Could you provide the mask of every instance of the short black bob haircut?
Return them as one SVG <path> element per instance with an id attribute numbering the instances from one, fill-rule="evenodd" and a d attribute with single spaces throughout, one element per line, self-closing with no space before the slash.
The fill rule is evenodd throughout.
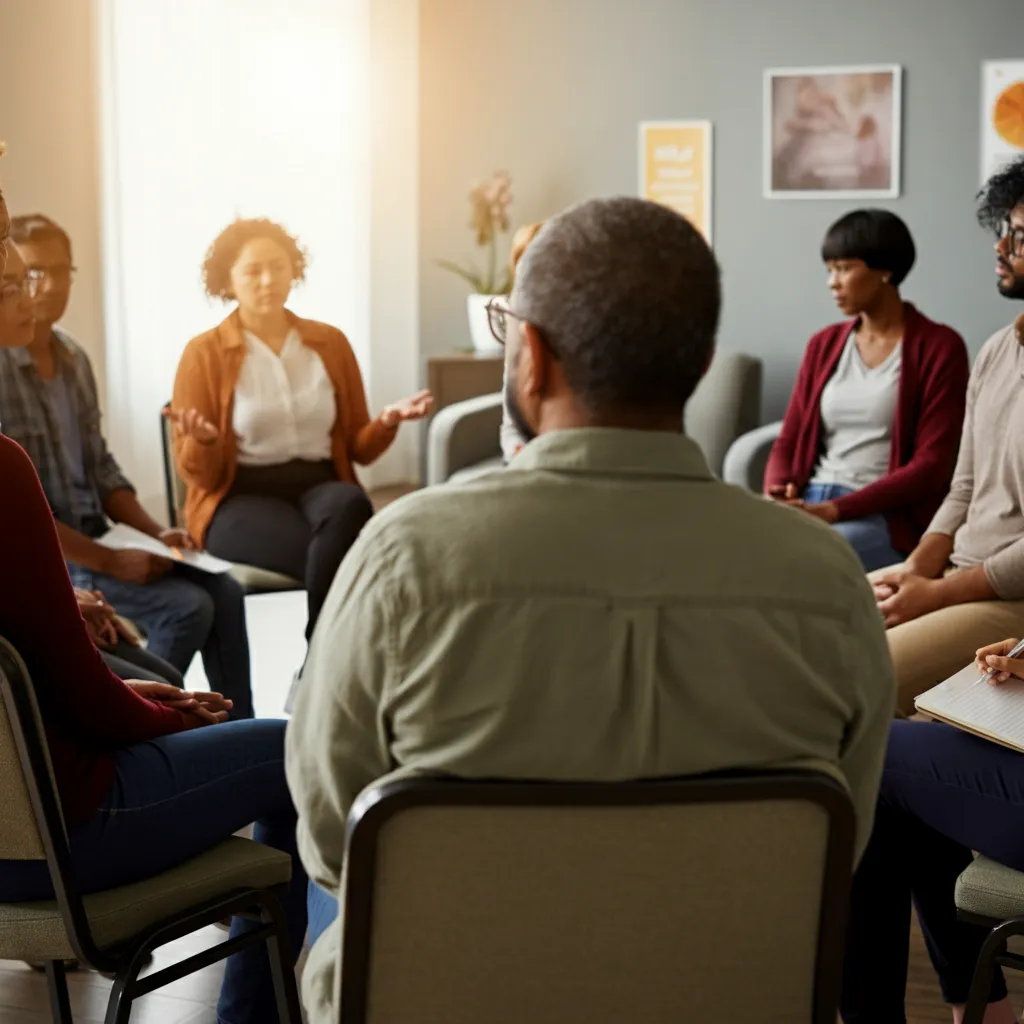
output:
<path id="1" fill-rule="evenodd" d="M 977 215 L 979 223 L 984 227 L 998 234 L 1002 231 L 1011 212 L 1024 202 L 1024 157 L 1020 157 L 991 177 L 978 194 L 978 206 Z"/>
<path id="2" fill-rule="evenodd" d="M 904 281 L 915 263 L 916 248 L 908 226 L 896 215 L 883 209 L 860 209 L 846 214 L 830 227 L 822 244 L 821 254 L 824 261 L 860 259 L 871 269 L 890 272 L 892 284 L 897 287 Z"/>

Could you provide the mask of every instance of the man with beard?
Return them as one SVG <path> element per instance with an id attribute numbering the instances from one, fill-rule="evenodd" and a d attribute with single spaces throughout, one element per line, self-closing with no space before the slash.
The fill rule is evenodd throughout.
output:
<path id="1" fill-rule="evenodd" d="M 371 521 L 342 564 L 318 621 L 287 741 L 287 772 L 300 817 L 300 847 L 312 876 L 331 896 L 339 893 L 348 809 L 362 789 L 392 773 L 425 770 L 472 778 L 624 780 L 787 765 L 814 765 L 845 779 L 857 808 L 859 840 L 867 838 L 894 696 L 891 663 L 871 590 L 854 551 L 825 524 L 716 481 L 700 451 L 682 432 L 683 410 L 712 358 L 720 303 L 719 270 L 698 230 L 671 210 L 635 198 L 585 202 L 546 224 L 526 249 L 509 303 L 491 306 L 492 332 L 506 347 L 509 409 L 527 444 L 507 468 L 466 484 L 429 488 L 396 503 Z M 336 1020 L 340 931 L 311 901 L 311 953 L 303 981 L 310 1024 Z"/>
<path id="2" fill-rule="evenodd" d="M 992 336 L 980 351 L 971 374 L 959 457 L 950 492 L 920 543 L 903 565 L 873 576 L 878 603 L 885 620 L 899 687 L 899 710 L 911 714 L 915 697 L 970 663 L 978 649 L 1000 637 L 1020 635 L 1024 617 L 1024 315 Z M 979 195 L 979 222 L 996 233 L 996 272 L 1000 294 L 1009 299 L 1024 299 L 1024 157 L 991 178 Z"/>

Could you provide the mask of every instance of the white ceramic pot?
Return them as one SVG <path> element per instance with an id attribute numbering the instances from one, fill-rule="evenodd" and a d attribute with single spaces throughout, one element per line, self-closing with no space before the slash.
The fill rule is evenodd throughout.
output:
<path id="1" fill-rule="evenodd" d="M 493 335 L 489 326 L 486 306 L 491 300 L 500 297 L 487 294 L 472 293 L 467 298 L 467 309 L 469 329 L 473 347 L 478 352 L 490 354 L 501 352 L 502 348 Z"/>

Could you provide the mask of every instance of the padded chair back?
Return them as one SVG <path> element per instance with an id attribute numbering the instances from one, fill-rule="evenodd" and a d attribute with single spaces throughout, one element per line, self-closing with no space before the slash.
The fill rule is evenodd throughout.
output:
<path id="1" fill-rule="evenodd" d="M 16 738 L 9 706 L 8 688 L 5 684 L 0 687 L 0 822 L 0 860 L 44 860 L 46 855 L 36 818 Z M 0 678 L 25 671 L 18 654 L 4 641 L 0 640 Z M 31 717 L 36 723 L 36 729 L 41 732 L 41 722 L 34 695 L 29 689 L 25 703 Z M 47 773 L 52 785 L 52 777 L 48 766 Z"/>
<path id="2" fill-rule="evenodd" d="M 80 893 L 72 870 L 63 817 L 41 716 L 28 670 L 16 649 L 0 636 L 0 700 L 4 727 L 0 736 L 3 748 L 3 828 L 0 832 L 0 858 L 46 860 L 57 901 L 72 949 L 76 957 L 85 962 L 94 962 L 96 947 Z M 32 813 L 31 828 L 25 810 L 26 797 Z M 13 743 L 17 761 L 10 757 L 8 743 Z"/>
<path id="3" fill-rule="evenodd" d="M 631 783 L 484 783 L 419 778 L 392 782 L 364 791 L 349 816 L 344 907 L 340 1021 L 344 1024 L 415 1024 L 436 1020 L 452 1024 L 564 1024 L 635 1020 L 647 1024 L 754 1019 L 835 1024 L 840 982 L 843 931 L 852 855 L 853 813 L 848 797 L 834 780 L 812 773 L 763 774 Z"/>
<path id="4" fill-rule="evenodd" d="M 685 410 L 684 425 L 686 433 L 702 450 L 712 471 L 721 478 L 726 453 L 735 440 L 760 424 L 762 395 L 762 361 L 745 353 L 716 352 L 708 372 L 700 383 Z"/>
<path id="5" fill-rule="evenodd" d="M 168 402 L 161 411 L 160 425 L 168 518 L 170 526 L 179 527 L 184 526 L 184 509 L 186 494 L 186 485 L 178 473 L 173 454 L 173 425 L 162 413 L 171 406 Z"/>

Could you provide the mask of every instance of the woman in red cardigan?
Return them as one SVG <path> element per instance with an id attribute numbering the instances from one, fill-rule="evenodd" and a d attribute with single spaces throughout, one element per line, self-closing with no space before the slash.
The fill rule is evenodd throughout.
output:
<path id="1" fill-rule="evenodd" d="M 905 222 L 886 210 L 865 209 L 848 213 L 830 228 L 821 247 L 830 287 L 838 308 L 850 319 L 817 332 L 808 344 L 778 439 L 773 448 L 765 474 L 765 494 L 829 523 L 851 543 L 868 572 L 901 561 L 915 546 L 948 491 L 957 453 L 965 407 L 969 362 L 964 340 L 952 328 L 933 322 L 900 297 L 899 288 L 915 262 L 915 245 Z"/>
<path id="2" fill-rule="evenodd" d="M 121 681 L 108 670 L 90 637 L 70 581 L 51 511 L 30 458 L 14 441 L 0 435 L 0 534 L 6 539 L 0 605 L 0 634 L 17 648 L 29 668 L 41 712 L 76 876 L 85 893 L 133 883 L 181 864 L 255 821 L 254 837 L 292 855 L 293 872 L 284 903 L 295 955 L 301 950 L 306 924 L 306 876 L 296 849 L 296 816 L 283 771 L 285 721 L 267 719 L 226 722 L 231 704 L 216 693 L 188 693 L 166 683 Z M 278 1019 L 265 947 L 258 944 L 233 955 L 227 963 L 216 1019 L 224 1024 L 270 1024 Z M 17 342 L 31 321 L 25 266 L 14 249 L 4 265 L 5 210 L 0 202 L 0 346 Z M 53 891 L 45 861 L 0 860 L 0 902 L 53 899 Z M 236 917 L 233 934 L 254 925 Z"/>

